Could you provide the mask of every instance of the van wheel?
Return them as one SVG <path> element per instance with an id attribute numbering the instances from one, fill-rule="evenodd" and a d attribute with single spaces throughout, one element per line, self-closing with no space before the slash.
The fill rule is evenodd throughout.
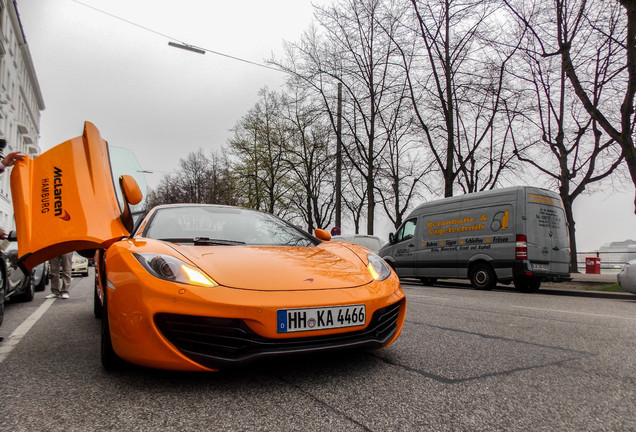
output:
<path id="1" fill-rule="evenodd" d="M 514 279 L 514 285 L 516 289 L 522 292 L 526 292 L 528 293 L 535 292 L 539 290 L 541 285 L 541 279 L 533 277 L 528 277 L 522 276 Z"/>
<path id="2" fill-rule="evenodd" d="M 483 263 L 478 263 L 473 267 L 471 271 L 470 276 L 471 283 L 474 288 L 478 290 L 491 290 L 495 287 L 496 283 L 496 277 L 490 265 Z"/>

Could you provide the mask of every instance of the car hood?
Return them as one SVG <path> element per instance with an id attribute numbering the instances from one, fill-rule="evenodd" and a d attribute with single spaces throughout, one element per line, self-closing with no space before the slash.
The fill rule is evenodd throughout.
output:
<path id="1" fill-rule="evenodd" d="M 372 282 L 372 278 L 366 266 L 366 257 L 362 258 L 350 249 L 338 244 L 325 243 L 312 247 L 262 246 L 196 246 L 170 245 L 190 260 L 221 285 L 236 288 L 268 291 L 315 290 L 356 287 Z"/>

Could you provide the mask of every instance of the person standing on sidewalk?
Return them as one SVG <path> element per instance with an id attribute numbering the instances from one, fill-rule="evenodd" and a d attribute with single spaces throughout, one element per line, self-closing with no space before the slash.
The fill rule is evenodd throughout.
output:
<path id="1" fill-rule="evenodd" d="M 46 298 L 56 298 L 69 299 L 69 289 L 71 282 L 71 272 L 73 251 L 50 260 L 51 290 L 51 294 L 47 295 Z M 61 281 L 61 288 L 60 285 L 60 279 Z"/>

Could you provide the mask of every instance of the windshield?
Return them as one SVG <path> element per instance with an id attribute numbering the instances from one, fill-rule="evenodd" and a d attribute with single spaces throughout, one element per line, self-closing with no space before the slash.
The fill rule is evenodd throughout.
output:
<path id="1" fill-rule="evenodd" d="M 185 206 L 178 206 L 160 207 L 154 212 L 144 230 L 143 236 L 178 243 L 186 243 L 200 245 L 258 245 L 281 246 L 314 246 L 316 240 L 287 222 L 269 214 L 246 209 L 220 206 Z"/>

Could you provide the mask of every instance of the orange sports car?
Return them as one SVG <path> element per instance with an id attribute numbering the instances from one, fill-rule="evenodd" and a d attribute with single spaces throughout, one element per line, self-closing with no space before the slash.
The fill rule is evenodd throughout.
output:
<path id="1" fill-rule="evenodd" d="M 372 349 L 384 347 L 396 340 L 404 323 L 406 301 L 397 276 L 378 255 L 352 243 L 330 242 L 328 232 L 316 229 L 315 237 L 270 214 L 243 208 L 215 205 L 182 204 L 157 206 L 137 221 L 135 217 L 143 207 L 139 166 L 129 152 L 107 145 L 93 124 L 86 122 L 83 135 L 68 141 L 33 159 L 28 157 L 16 164 L 11 175 L 20 259 L 24 269 L 71 250 L 96 250 L 95 317 L 102 317 L 101 360 L 106 369 L 119 366 L 124 361 L 155 368 L 194 371 L 209 371 L 265 357 L 348 348 Z"/>

